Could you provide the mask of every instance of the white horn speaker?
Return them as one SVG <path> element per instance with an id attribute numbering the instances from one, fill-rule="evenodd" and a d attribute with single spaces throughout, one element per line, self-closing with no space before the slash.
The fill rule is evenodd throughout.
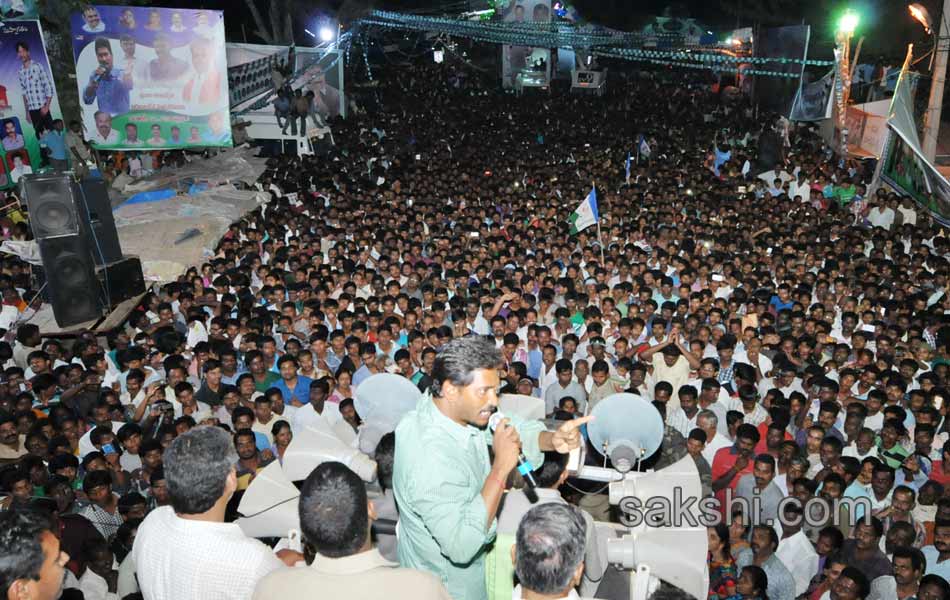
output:
<path id="1" fill-rule="evenodd" d="M 331 432 L 309 427 L 294 433 L 294 437 L 284 453 L 283 470 L 291 482 L 306 479 L 314 468 L 327 461 L 335 461 L 343 463 L 356 473 L 360 478 L 367 482 L 373 481 L 376 476 L 376 463 L 360 451 L 347 445 Z"/>
<path id="2" fill-rule="evenodd" d="M 708 540 L 706 527 L 684 528 L 653 528 L 647 527 L 617 539 L 607 539 L 607 558 L 610 563 L 619 565 L 626 569 L 635 569 L 645 564 L 653 575 L 678 587 L 700 600 L 706 600 L 708 593 L 707 548 Z"/>
<path id="3" fill-rule="evenodd" d="M 415 408 L 422 394 L 418 388 L 406 377 L 388 373 L 379 373 L 371 376 L 364 380 L 357 389 L 354 399 L 354 407 L 363 423 L 359 435 L 358 445 L 360 450 L 367 455 L 372 455 L 382 436 L 394 430 L 404 415 Z"/>
<path id="4" fill-rule="evenodd" d="M 243 516 L 235 521 L 248 537 L 285 537 L 291 529 L 299 529 L 298 500 L 300 493 L 283 471 L 279 462 L 275 460 L 257 474 L 246 490 L 238 506 L 238 512 Z"/>

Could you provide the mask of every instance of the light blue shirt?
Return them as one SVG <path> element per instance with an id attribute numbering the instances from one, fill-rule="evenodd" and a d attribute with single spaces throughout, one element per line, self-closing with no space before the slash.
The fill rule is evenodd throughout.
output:
<path id="1" fill-rule="evenodd" d="M 397 426 L 393 481 L 393 487 L 400 513 L 398 555 L 401 566 L 430 572 L 440 577 L 454 600 L 485 600 L 487 596 L 485 573 L 485 557 L 487 546 L 495 537 L 497 521 L 487 524 L 487 509 L 481 491 L 491 470 L 488 448 L 492 435 L 486 430 L 454 422 L 439 410 L 428 393 L 420 398 L 415 410 L 408 413 Z M 539 421 L 523 421 L 512 414 L 511 422 L 519 432 L 526 458 L 537 467 L 544 461 L 538 438 L 544 427 Z"/>

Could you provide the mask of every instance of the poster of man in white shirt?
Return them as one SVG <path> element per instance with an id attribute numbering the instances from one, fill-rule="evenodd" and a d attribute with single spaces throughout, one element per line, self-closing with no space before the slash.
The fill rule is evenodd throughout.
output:
<path id="1" fill-rule="evenodd" d="M 92 137 L 92 141 L 98 144 L 115 144 L 118 140 L 118 132 L 112 128 L 112 117 L 108 112 L 102 111 L 97 111 L 94 118 L 96 127 Z"/>

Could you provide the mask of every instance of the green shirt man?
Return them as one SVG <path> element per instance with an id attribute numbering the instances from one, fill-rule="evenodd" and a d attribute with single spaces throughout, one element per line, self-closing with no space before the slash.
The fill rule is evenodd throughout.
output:
<path id="1" fill-rule="evenodd" d="M 451 340 L 437 357 L 430 375 L 442 391 L 438 396 L 423 395 L 415 409 L 404 417 L 397 428 L 393 478 L 393 489 L 400 511 L 398 556 L 401 566 L 427 571 L 440 577 L 454 600 L 484 600 L 487 596 L 484 564 L 486 547 L 495 537 L 495 514 L 502 496 L 507 475 L 517 464 L 520 451 L 533 466 L 541 465 L 544 451 L 568 452 L 580 444 L 579 427 L 591 417 L 565 422 L 557 432 L 548 432 L 539 421 L 524 421 L 513 416 L 492 433 L 485 427 L 497 405 L 498 374 L 495 368 L 501 361 L 501 355 L 490 341 L 477 335 Z M 489 461 L 488 444 L 494 445 L 494 462 Z"/>

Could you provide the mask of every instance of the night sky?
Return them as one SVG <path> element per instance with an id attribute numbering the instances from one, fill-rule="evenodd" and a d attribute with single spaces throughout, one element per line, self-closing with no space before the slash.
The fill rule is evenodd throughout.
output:
<path id="1" fill-rule="evenodd" d="M 573 0 L 573 4 L 588 20 L 619 29 L 633 30 L 643 26 L 650 16 L 669 11 L 675 16 L 696 18 L 707 27 L 720 30 L 754 24 L 747 14 L 736 16 L 724 11 L 722 5 L 746 2 L 753 6 L 779 5 L 786 8 L 768 25 L 810 23 L 813 30 L 812 41 L 815 46 L 831 48 L 834 19 L 845 7 L 851 7 L 861 14 L 862 23 L 859 35 L 866 35 L 865 48 L 870 53 L 903 55 L 907 42 L 914 42 L 921 51 L 931 42 L 924 34 L 922 28 L 910 19 L 903 0 L 705 0 Z M 311 41 L 302 30 L 306 27 L 312 27 L 322 15 L 334 15 L 343 5 L 352 10 L 371 5 L 388 10 L 420 12 L 441 12 L 438 7 L 448 4 L 458 5 L 461 0 L 445 0 L 439 3 L 428 0 L 296 0 L 298 8 L 294 21 L 298 44 L 306 44 Z M 194 0 L 186 4 L 193 8 L 201 7 L 226 11 L 228 41 L 236 41 L 261 42 L 253 33 L 252 21 L 244 0 Z M 934 16 L 938 15 L 940 2 L 936 0 L 922 0 Z M 163 0 L 153 3 L 158 6 L 176 7 L 187 3 Z M 258 6 L 264 11 L 270 0 L 258 0 Z M 776 11 L 765 11 L 772 16 Z"/>

